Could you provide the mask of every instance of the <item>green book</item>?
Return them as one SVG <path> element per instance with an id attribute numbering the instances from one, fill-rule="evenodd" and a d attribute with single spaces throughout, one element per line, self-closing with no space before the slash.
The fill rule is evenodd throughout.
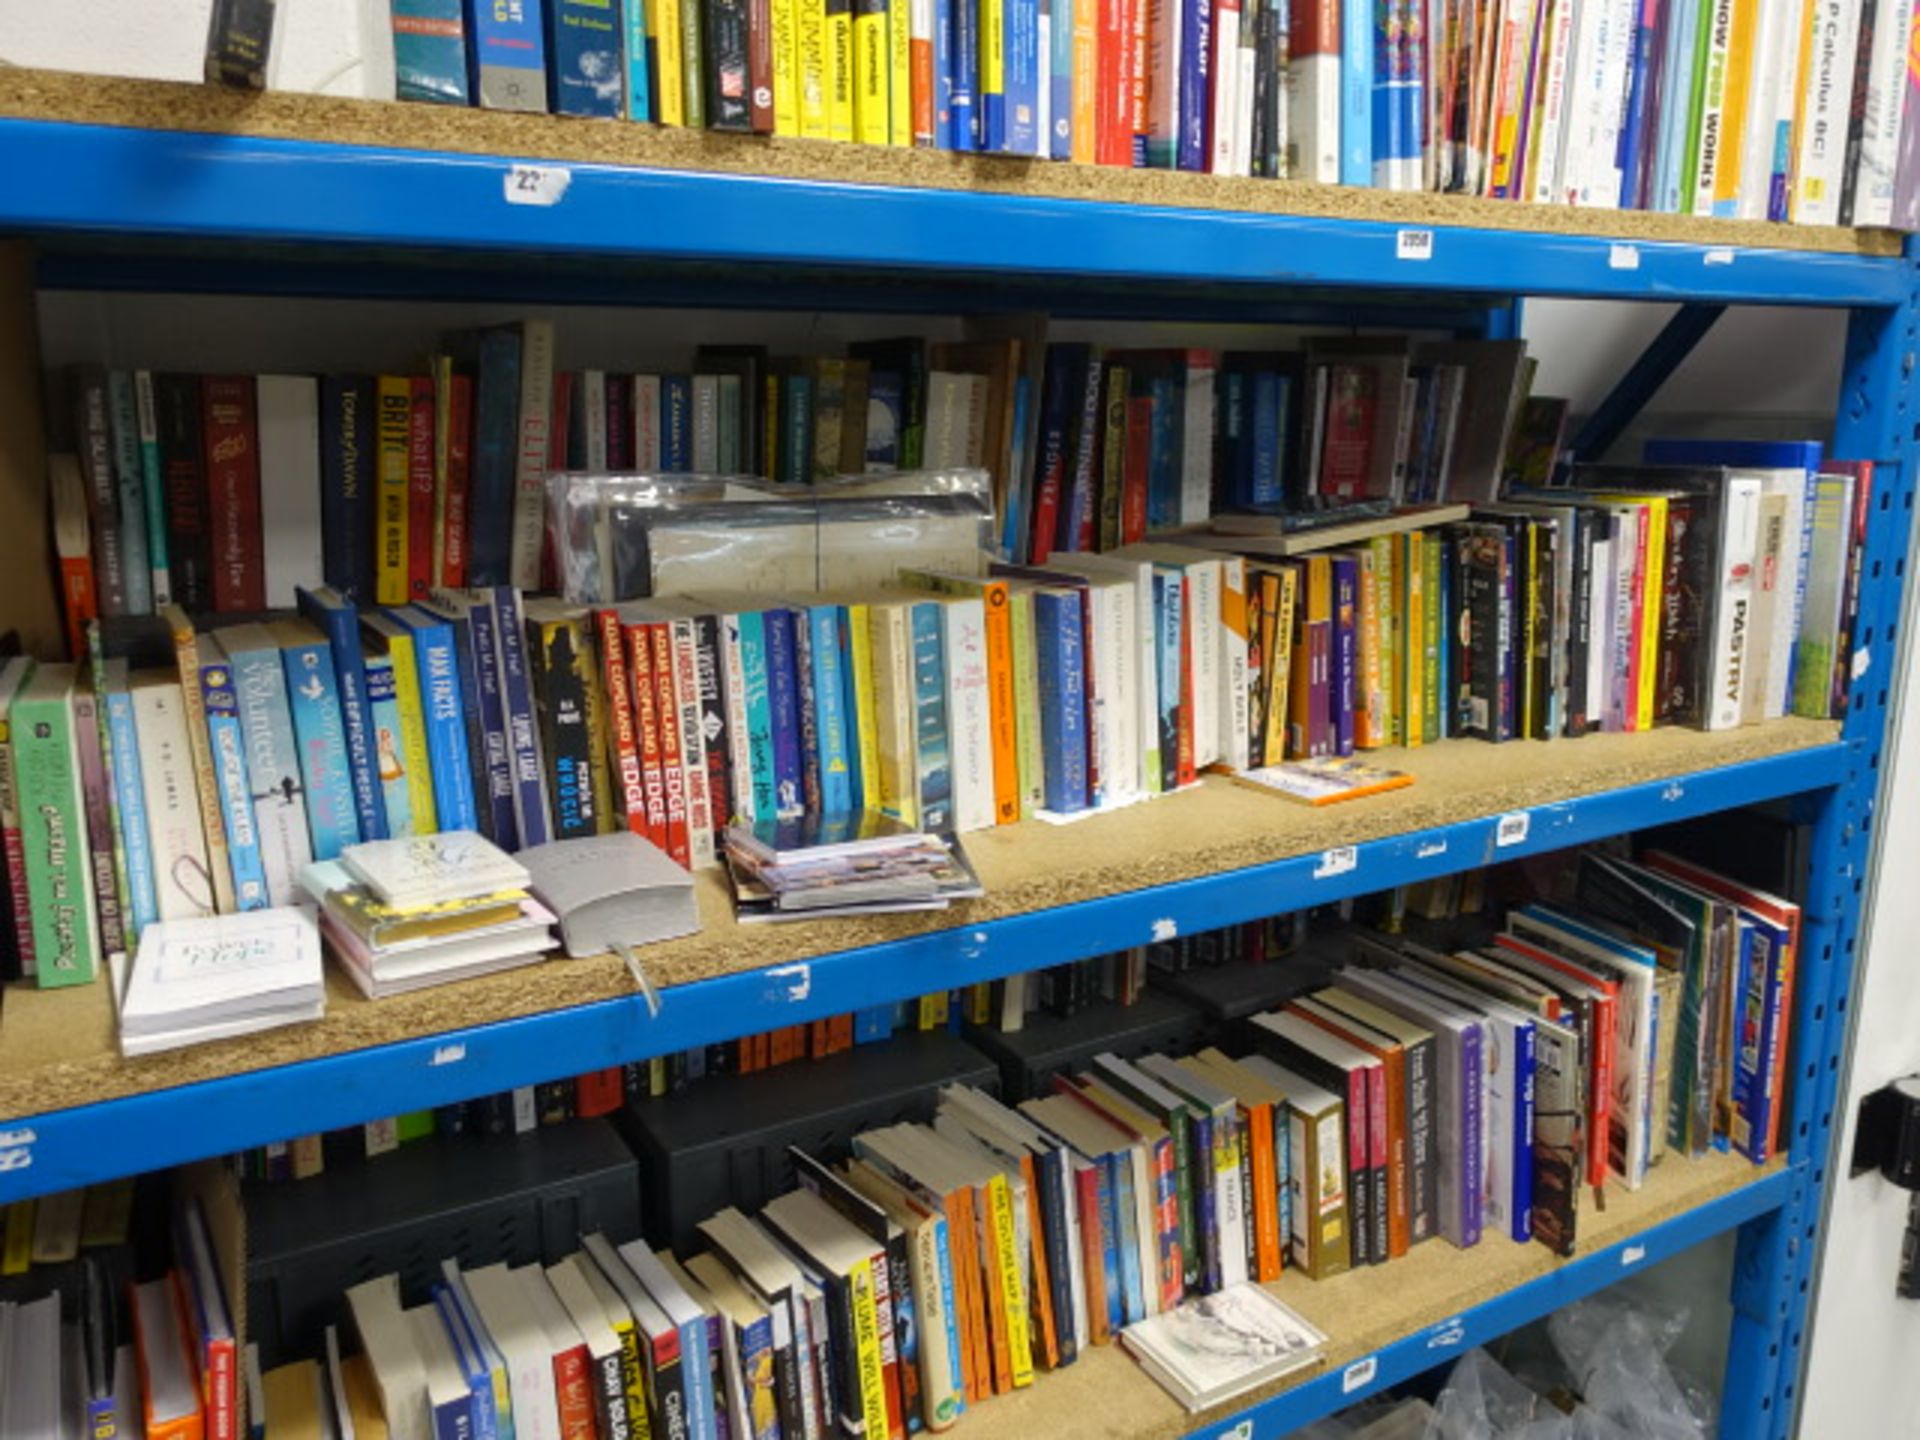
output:
<path id="1" fill-rule="evenodd" d="M 68 663 L 40 667 L 12 702 L 10 726 L 28 890 L 32 908 L 36 982 L 42 989 L 92 983 L 100 971 L 100 951 L 73 707 L 77 668 Z"/>

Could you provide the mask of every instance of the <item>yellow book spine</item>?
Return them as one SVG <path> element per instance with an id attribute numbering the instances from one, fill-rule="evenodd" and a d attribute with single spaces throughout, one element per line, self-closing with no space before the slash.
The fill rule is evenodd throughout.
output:
<path id="1" fill-rule="evenodd" d="M 31 1268 L 32 1244 L 37 1208 L 35 1200 L 22 1200 L 5 1208 L 4 1235 L 0 1240 L 0 1275 L 24 1275 Z"/>
<path id="2" fill-rule="evenodd" d="M 1402 607 L 1405 643 L 1405 690 L 1402 703 L 1406 744 L 1410 747 L 1424 744 L 1423 698 L 1425 687 L 1425 578 L 1424 547 L 1420 532 L 1414 531 L 1406 535 L 1404 568 L 1405 576 L 1404 602 Z"/>
<path id="3" fill-rule="evenodd" d="M 854 124 L 857 139 L 863 144 L 884 145 L 888 143 L 890 133 L 887 17 L 883 11 L 858 13 L 853 20 L 854 94 Z"/>
<path id="4" fill-rule="evenodd" d="M 586 714 L 590 748 L 590 776 L 596 810 L 596 833 L 607 834 L 617 828 L 613 805 L 612 751 L 605 695 L 600 679 L 600 669 L 594 657 L 591 627 L 582 622 L 573 622 L 573 668 L 580 677 L 586 699 Z M 624 816 L 618 826 L 624 827 Z"/>
<path id="5" fill-rule="evenodd" d="M 887 19 L 888 85 L 888 144 L 907 147 L 913 144 L 913 101 L 911 71 L 911 0 L 890 0 Z"/>
<path id="6" fill-rule="evenodd" d="M 408 451 L 411 414 L 411 382 L 407 376 L 380 376 L 377 383 L 376 547 L 376 600 L 381 604 L 405 604 L 408 599 Z"/>
<path id="7" fill-rule="evenodd" d="M 1803 5 L 1796 59 L 1794 65 L 1796 80 L 1793 88 L 1794 108 L 1788 163 L 1788 220 L 1800 220 L 1802 211 L 1800 159 L 1807 115 L 1807 84 L 1822 18 L 1822 6 L 1812 0 L 1802 0 Z"/>
<path id="8" fill-rule="evenodd" d="M 828 137 L 836 141 L 851 142 L 854 137 L 854 82 L 853 21 L 851 10 L 837 5 L 828 7 L 826 14 L 826 36 L 827 42 L 825 79 L 828 115 Z"/>
<path id="9" fill-rule="evenodd" d="M 1378 537 L 1370 543 L 1374 549 L 1378 642 L 1380 654 L 1380 678 L 1381 712 L 1376 731 L 1380 745 L 1399 745 L 1402 736 L 1400 656 L 1397 649 L 1399 637 L 1399 572 L 1400 552 L 1393 537 Z"/>
<path id="10" fill-rule="evenodd" d="M 871 632 L 871 609 L 866 604 L 849 604 L 846 609 L 854 700 L 855 741 L 858 748 L 863 807 L 881 809 L 881 771 Z"/>
<path id="11" fill-rule="evenodd" d="M 438 827 L 417 665 L 412 638 L 407 633 L 390 636 L 389 651 L 393 666 L 396 705 L 399 712 L 402 750 L 413 817 L 414 834 L 434 834 Z"/>
<path id="12" fill-rule="evenodd" d="M 1355 697 L 1354 731 L 1356 748 L 1366 749 L 1375 748 L 1384 743 L 1380 726 L 1382 712 L 1378 598 L 1375 555 L 1371 545 L 1365 545 L 1356 551 L 1358 571 L 1356 624 L 1358 632 L 1356 642 L 1359 660 L 1358 692 Z"/>
<path id="13" fill-rule="evenodd" d="M 800 85 L 799 124 L 801 137 L 813 139 L 831 139 L 830 104 L 828 84 L 829 60 L 828 16 L 825 0 L 797 0 L 797 54 Z"/>
<path id="14" fill-rule="evenodd" d="M 1652 526 L 1646 547 L 1647 561 L 1644 588 L 1643 619 L 1640 647 L 1641 668 L 1637 696 L 1638 728 L 1644 730 L 1653 728 L 1655 711 L 1665 570 L 1665 549 L 1668 505 L 1665 497 L 1656 496 L 1648 500 L 1644 523 Z"/>
<path id="15" fill-rule="evenodd" d="M 684 37 L 681 29 L 678 0 L 646 0 L 649 33 L 654 39 L 658 73 L 655 100 L 658 120 L 662 125 L 686 126 Z"/>
<path id="16" fill-rule="evenodd" d="M 875 612 L 869 607 L 870 676 L 872 681 L 876 754 L 873 783 L 878 798 L 869 804 L 911 825 L 917 823 L 915 701 L 906 607 L 890 604 Z"/>
<path id="17" fill-rule="evenodd" d="M 949 1022 L 949 993 L 943 990 L 929 993 L 920 997 L 918 1009 L 918 1028 L 924 1031 L 941 1028 Z"/>
<path id="18" fill-rule="evenodd" d="M 1009 1357 L 1013 1385 L 1017 1388 L 1031 1385 L 1033 1370 L 1029 1314 L 1024 1281 L 1024 1266 L 1018 1251 L 1015 1219 L 1011 1187 L 1004 1175 L 996 1175 L 989 1183 L 988 1190 L 998 1283 L 1005 1303 Z"/>
<path id="19" fill-rule="evenodd" d="M 1036 621 L 1032 594 L 1015 590 L 1011 592 L 1013 661 L 1016 710 L 1019 791 L 1022 819 L 1041 808 L 1044 802 L 1044 753 L 1041 739 Z"/>
<path id="20" fill-rule="evenodd" d="M 1278 763 L 1283 757 L 1288 758 L 1288 724 L 1290 716 L 1293 643 L 1299 572 L 1291 567 L 1281 572 L 1271 655 L 1267 663 L 1266 758 L 1268 764 Z"/>
<path id="21" fill-rule="evenodd" d="M 803 85 L 801 74 L 799 36 L 801 0 L 770 0 L 771 55 L 772 61 L 774 135 L 784 137 L 796 137 L 804 134 L 801 120 Z"/>
<path id="22" fill-rule="evenodd" d="M 1092 164 L 1096 159 L 1096 118 L 1097 101 L 1096 84 L 1099 44 L 1096 5 L 1088 1 L 1073 7 L 1072 74 L 1071 92 L 1072 114 L 1071 158 L 1075 163 Z"/>
<path id="23" fill-rule="evenodd" d="M 889 1429 L 877 1307 L 871 1261 L 864 1260 L 857 1263 L 849 1273 L 854 1346 L 865 1435 L 869 1437 L 886 1437 Z"/>
<path id="24" fill-rule="evenodd" d="M 1753 48 L 1760 21 L 1758 0 L 1734 0 L 1729 40 L 1728 69 L 1723 99 L 1721 129 L 1716 160 L 1713 211 L 1714 215 L 1734 216 L 1741 188 L 1744 135 L 1752 106 Z"/>
<path id="25" fill-rule="evenodd" d="M 975 102 L 983 107 L 987 97 L 1005 97 L 1005 31 L 1004 26 L 1005 6 L 1002 0 L 979 0 L 978 17 L 980 85 L 980 95 Z"/>

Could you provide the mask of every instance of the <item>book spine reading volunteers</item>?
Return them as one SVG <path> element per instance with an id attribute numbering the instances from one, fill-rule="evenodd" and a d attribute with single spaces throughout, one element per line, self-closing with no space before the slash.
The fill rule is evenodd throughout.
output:
<path id="1" fill-rule="evenodd" d="M 1300 180 L 1554 204 L 1812 224 L 1911 227 L 1920 222 L 1920 129 L 1906 57 L 1914 32 L 1913 5 L 1804 0 L 1666 5 L 1620 0 L 1052 0 L 871 0 L 862 4 L 541 0 L 464 7 L 460 0 L 394 0 L 368 7 L 359 90 L 371 98 L 645 122 L 676 128 L 1048 159 L 1106 166 Z M 210 78 L 265 84 L 265 40 L 234 48 L 224 7 L 216 7 Z"/>
<path id="2" fill-rule="evenodd" d="M 100 1369 L 102 1403 L 148 1419 L 148 1433 L 223 1433 L 253 1372 L 253 1421 L 291 1424 L 312 1405 L 351 1407 L 357 1430 L 505 1433 L 814 1435 L 942 1430 L 1115 1340 L 1194 1410 L 1319 1361 L 1325 1337 L 1260 1287 L 1293 1271 L 1312 1281 L 1397 1263 L 1420 1249 L 1536 1244 L 1573 1255 L 1587 1194 L 1639 1190 L 1661 1167 L 1726 1150 L 1762 1166 L 1778 1155 L 1786 1108 L 1788 1030 L 1802 930 L 1799 907 L 1660 848 L 1616 843 L 1153 946 L 1148 969 L 1168 980 L 1235 965 L 1290 979 L 1276 1005 L 1221 1023 L 1182 1054 L 1090 1052 L 1035 1093 L 930 1084 L 917 1120 L 866 1127 L 833 1153 L 788 1152 L 793 1190 L 775 1184 L 753 1216 L 728 1204 L 694 1220 L 683 1243 L 548 1234 L 543 1258 L 510 1266 L 469 1248 L 406 1283 L 389 1273 L 330 1291 L 326 1344 L 237 1356 L 198 1198 L 177 1213 L 173 1269 L 154 1304 L 138 1286 L 129 1353 L 141 1380 Z M 111 1284 L 130 1206 L 123 1182 L 8 1211 L 8 1273 L 49 1276 L 76 1262 L 87 1285 Z M 1272 1345 L 1217 1374 L 1183 1353 L 1176 1331 L 1246 1309 L 1278 1328 Z M 1013 1027 L 1049 986 L 1005 982 L 954 998 L 994 1028 Z M 156 1380 L 162 1349 L 203 1382 L 183 1393 Z M 83 1311 L 85 1326 L 109 1326 L 111 1294 Z M 669 1098 L 639 1101 L 626 1120 L 644 1125 Z M 929 1023 L 925 1005 L 898 1017 L 912 1029 Z M 379 1185 L 379 1159 L 356 1182 Z"/>

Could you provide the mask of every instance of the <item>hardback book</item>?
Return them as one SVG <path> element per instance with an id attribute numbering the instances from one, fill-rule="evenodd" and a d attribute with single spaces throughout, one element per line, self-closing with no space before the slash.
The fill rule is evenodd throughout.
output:
<path id="1" fill-rule="evenodd" d="M 382 901 L 390 905 L 408 906 L 463 899 L 528 888 L 531 878 L 528 868 L 473 831 L 451 831 L 427 836 L 357 844 L 342 852 L 341 863 Z"/>
<path id="2" fill-rule="evenodd" d="M 320 1017 L 325 1001 L 318 932 L 310 909 L 291 906 L 237 914 L 155 922 L 143 932 L 120 1007 L 120 1037 L 123 1054 L 142 1054 L 207 1039 L 243 1034 Z"/>
<path id="3" fill-rule="evenodd" d="M 1243 1284 L 1191 1300 L 1174 1310 L 1127 1327 L 1122 1341 L 1150 1374 L 1194 1413 L 1215 1406 L 1279 1377 L 1321 1362 L 1327 1338 L 1259 1285 Z"/>
<path id="4" fill-rule="evenodd" d="M 692 877 L 646 839 L 625 830 L 602 836 L 556 841 L 523 851 L 515 858 L 528 874 L 530 887 L 557 916 L 568 953 L 576 958 L 696 933 L 701 925 Z"/>

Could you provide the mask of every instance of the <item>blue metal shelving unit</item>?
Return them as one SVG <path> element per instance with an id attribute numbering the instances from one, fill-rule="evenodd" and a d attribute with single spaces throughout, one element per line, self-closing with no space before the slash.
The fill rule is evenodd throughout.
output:
<path id="1" fill-rule="evenodd" d="M 526 301 L 833 304 L 840 293 L 903 308 L 1046 308 L 1049 285 L 1066 312 L 1223 319 L 1297 316 L 1511 334 L 1522 295 L 1683 302 L 1681 315 L 1609 401 L 1581 445 L 1603 446 L 1730 303 L 1842 307 L 1852 312 L 1833 451 L 1875 460 L 1875 514 L 1864 579 L 1860 666 L 1839 743 L 1540 808 L 1503 859 L 1763 800 L 1790 798 L 1813 828 L 1813 871 L 1798 989 L 1788 1163 L 1753 1183 L 1460 1314 L 1443 1344 L 1417 1333 L 1205 1431 L 1267 1440 L 1703 1239 L 1737 1229 L 1738 1257 L 1722 1434 L 1740 1438 L 1785 1435 L 1791 1423 L 1821 1187 L 1826 1180 L 1887 694 L 1905 572 L 1920 399 L 1913 389 L 1918 293 L 1914 259 L 1434 226 L 1427 245 L 1405 245 L 1406 225 L 1034 197 L 689 173 L 25 120 L 0 120 L 12 181 L 0 195 L 0 233 L 32 236 L 45 247 L 40 280 L 48 286 L 492 297 Z M 787 1024 L 1132 945 L 1174 929 L 1204 928 L 1470 868 L 1493 855 L 1502 816 L 1492 816 L 1355 847 L 673 989 L 655 1018 L 639 1000 L 611 1001 L 48 1114 L 0 1120 L 0 1202 L 364 1119 Z M 552 204 L 515 203 L 519 165 Z"/>

